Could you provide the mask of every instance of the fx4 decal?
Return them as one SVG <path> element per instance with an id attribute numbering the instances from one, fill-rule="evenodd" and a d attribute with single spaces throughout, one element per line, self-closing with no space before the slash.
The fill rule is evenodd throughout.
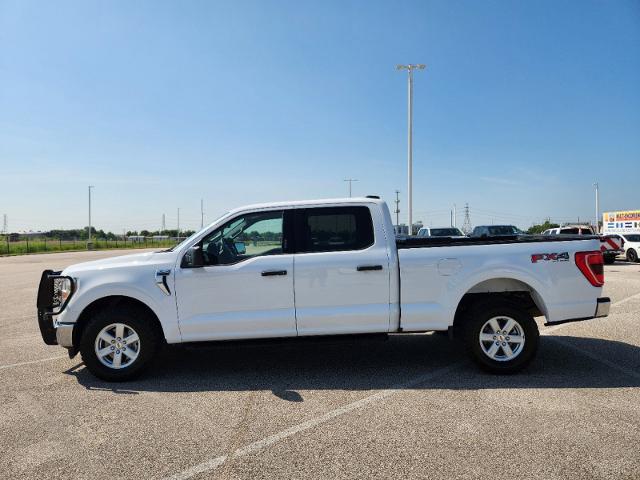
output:
<path id="1" fill-rule="evenodd" d="M 531 255 L 531 263 L 537 263 L 541 261 L 563 262 L 568 261 L 570 257 L 568 252 L 564 252 L 560 253 L 545 253 L 535 254 Z"/>

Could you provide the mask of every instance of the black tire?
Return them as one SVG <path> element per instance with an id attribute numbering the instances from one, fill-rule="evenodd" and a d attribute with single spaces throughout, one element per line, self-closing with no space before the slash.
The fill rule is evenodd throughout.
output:
<path id="1" fill-rule="evenodd" d="M 634 263 L 638 262 L 638 255 L 635 249 L 631 248 L 627 250 L 626 255 L 628 261 Z"/>
<path id="2" fill-rule="evenodd" d="M 161 343 L 158 331 L 154 324 L 155 319 L 149 318 L 149 314 L 141 309 L 129 306 L 109 308 L 98 312 L 90 319 L 83 331 L 80 343 L 80 350 L 81 356 L 87 368 L 97 377 L 107 381 L 115 382 L 126 381 L 132 379 L 140 374 L 154 357 Z M 99 359 L 95 349 L 96 340 L 101 331 L 106 327 L 115 323 L 123 324 L 134 330 L 139 338 L 139 350 L 136 358 L 129 364 L 118 369 L 106 365 Z"/>
<path id="3" fill-rule="evenodd" d="M 617 256 L 611 255 L 603 255 L 604 263 L 608 265 L 614 264 L 616 257 Z"/>
<path id="4" fill-rule="evenodd" d="M 495 300 L 480 303 L 473 307 L 466 316 L 463 326 L 465 348 L 473 360 L 484 370 L 492 373 L 507 374 L 516 373 L 528 365 L 534 359 L 539 343 L 539 333 L 537 325 L 531 315 L 517 305 L 507 301 Z M 497 347 L 505 359 L 497 360 L 488 356 L 484 349 L 494 346 L 492 341 L 481 343 L 480 338 L 481 331 L 489 321 L 496 317 L 507 317 L 516 321 L 519 328 L 524 335 L 524 343 L 519 348 L 517 344 L 504 343 L 508 344 L 508 348 L 514 347 L 513 352 L 515 356 L 511 359 L 507 359 L 507 352 L 501 346 Z M 506 328 L 506 320 L 501 326 Z M 508 339 L 509 332 L 503 338 Z M 520 350 L 515 354 L 517 348 Z M 499 323 L 504 321 L 499 319 Z"/>

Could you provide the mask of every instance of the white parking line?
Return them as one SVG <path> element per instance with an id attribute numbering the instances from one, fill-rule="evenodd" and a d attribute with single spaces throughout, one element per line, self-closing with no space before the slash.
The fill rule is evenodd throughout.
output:
<path id="1" fill-rule="evenodd" d="M 166 480 L 185 480 L 201 473 L 210 472 L 221 466 L 230 458 L 242 457 L 259 451 L 271 445 L 301 432 L 325 423 L 335 418 L 352 411 L 383 400 L 395 394 L 435 378 L 461 365 L 464 361 L 460 361 L 429 373 L 416 377 L 409 381 L 378 392 L 359 400 L 330 411 L 320 416 L 294 426 L 239 448 L 230 454 L 214 458 L 189 468 L 170 477 Z"/>
<path id="2" fill-rule="evenodd" d="M 549 327 L 540 332 L 540 335 L 548 335 L 553 332 L 566 327 L 574 325 L 574 322 L 565 323 Z M 615 302 L 611 302 L 611 306 L 618 306 L 633 300 L 640 297 L 640 293 L 638 293 L 625 298 Z"/>
<path id="3" fill-rule="evenodd" d="M 549 339 L 571 349 L 581 353 L 588 357 L 622 373 L 626 374 L 637 379 L 640 379 L 640 373 L 620 365 L 608 359 L 596 354 L 589 350 L 584 349 L 571 344 L 570 342 L 554 336 L 549 336 Z"/>
<path id="4" fill-rule="evenodd" d="M 618 301 L 612 303 L 612 305 L 620 305 L 628 302 L 637 298 L 640 298 L 640 293 L 638 293 L 625 298 Z"/>
<path id="5" fill-rule="evenodd" d="M 458 366 L 464 362 L 460 361 L 427 374 L 415 378 L 408 382 L 379 392 L 331 411 L 323 415 L 294 426 L 272 435 L 237 449 L 229 455 L 218 456 L 182 471 L 167 478 L 167 480 L 185 480 L 199 474 L 213 471 L 224 464 L 230 458 L 236 458 L 257 452 L 271 445 L 303 431 L 307 430 L 327 422 L 337 417 L 370 404 L 379 402 L 396 393 L 425 382 Z M 570 323 L 555 326 L 544 330 L 541 335 L 548 336 L 553 340 L 581 353 L 594 360 L 635 378 L 640 378 L 640 374 L 630 369 L 616 364 L 605 358 L 549 335 L 550 333 L 570 325 Z M 620 305 L 640 296 L 640 293 L 611 304 Z"/>
<path id="6" fill-rule="evenodd" d="M 5 365 L 0 366 L 0 370 L 26 365 L 45 362 L 59 359 L 64 358 L 68 358 L 68 355 L 61 355 L 59 356 L 36 360 L 11 364 Z"/>
<path id="7" fill-rule="evenodd" d="M 541 335 L 547 336 L 554 341 L 564 346 L 579 352 L 588 357 L 622 373 L 626 374 L 640 380 L 640 374 L 635 371 L 617 364 L 608 359 L 596 354 L 591 351 L 580 348 L 556 337 L 549 335 L 553 332 L 565 327 L 573 325 L 572 323 L 567 323 L 554 326 L 549 328 L 540 333 Z M 612 302 L 611 306 L 618 306 L 640 297 L 640 292 L 620 300 L 616 302 Z"/>

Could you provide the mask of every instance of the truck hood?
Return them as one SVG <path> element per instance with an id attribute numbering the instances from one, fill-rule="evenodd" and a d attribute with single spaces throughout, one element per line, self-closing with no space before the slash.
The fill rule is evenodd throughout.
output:
<path id="1" fill-rule="evenodd" d="M 169 263 L 174 264 L 177 252 L 158 252 L 149 252 L 125 255 L 71 265 L 64 270 L 63 274 L 68 275 L 89 271 L 95 271 L 116 268 L 141 266 L 156 263 L 160 263 L 164 264 Z"/>

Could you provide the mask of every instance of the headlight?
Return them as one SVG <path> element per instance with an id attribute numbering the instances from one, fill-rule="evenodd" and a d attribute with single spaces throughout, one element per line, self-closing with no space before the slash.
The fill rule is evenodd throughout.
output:
<path id="1" fill-rule="evenodd" d="M 60 312 L 62 308 L 66 303 L 73 292 L 73 284 L 70 278 L 62 277 L 54 278 L 53 283 L 53 291 L 52 306 L 54 314 Z"/>

